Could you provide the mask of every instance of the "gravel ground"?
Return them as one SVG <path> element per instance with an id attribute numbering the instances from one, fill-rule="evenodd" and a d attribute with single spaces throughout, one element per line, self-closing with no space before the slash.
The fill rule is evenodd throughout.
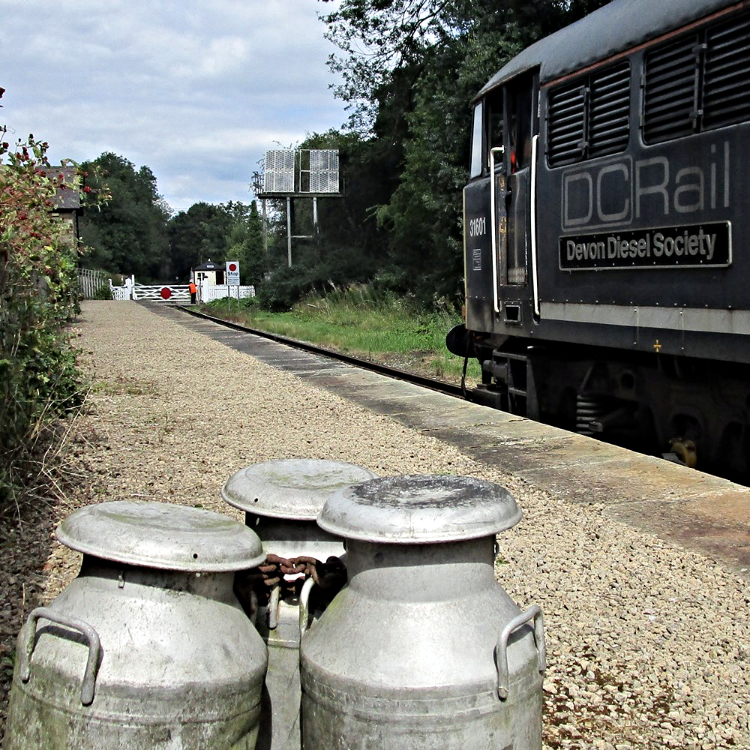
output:
<path id="1" fill-rule="evenodd" d="M 525 515 L 518 527 L 501 535 L 497 578 L 521 607 L 539 603 L 545 615 L 549 662 L 545 682 L 545 748 L 596 748 L 616 750 L 635 748 L 750 748 L 750 626 L 747 615 L 750 596 L 747 581 L 704 558 L 602 517 L 602 505 L 572 506 L 490 466 L 473 461 L 455 449 L 189 331 L 135 303 L 88 302 L 80 322 L 80 344 L 93 387 L 87 412 L 80 418 L 69 467 L 80 476 L 76 490 L 21 527 L 5 528 L 0 576 L 0 676 L 7 691 L 11 638 L 32 606 L 50 601 L 76 574 L 80 557 L 50 539 L 54 524 L 77 506 L 107 500 L 138 498 L 182 503 L 233 513 L 217 496 L 222 483 L 239 468 L 259 461 L 291 457 L 337 459 L 357 463 L 383 475 L 401 473 L 452 473 L 500 482 L 514 493 Z"/>

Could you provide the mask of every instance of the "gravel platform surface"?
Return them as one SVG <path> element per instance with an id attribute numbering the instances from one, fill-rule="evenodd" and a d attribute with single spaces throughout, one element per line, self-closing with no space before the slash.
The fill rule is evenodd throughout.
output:
<path id="1" fill-rule="evenodd" d="M 602 516 L 602 505 L 574 506 L 492 466 L 476 462 L 454 448 L 192 332 L 134 302 L 86 302 L 79 325 L 84 364 L 93 385 L 87 411 L 79 420 L 70 466 L 79 476 L 78 489 L 53 507 L 40 508 L 35 523 L 9 530 L 0 544 L 0 662 L 3 691 L 7 690 L 12 638 L 32 607 L 51 601 L 77 573 L 80 557 L 52 540 L 53 525 L 78 506 L 107 500 L 146 499 L 195 505 L 242 517 L 219 499 L 219 488 L 235 470 L 256 462 L 289 457 L 336 459 L 359 464 L 380 474 L 451 473 L 498 481 L 514 493 L 525 515 L 519 526 L 499 536 L 500 552 L 496 568 L 499 581 L 522 608 L 538 603 L 544 611 L 548 650 L 548 669 L 545 681 L 544 748 L 600 748 L 608 750 L 639 748 L 750 748 L 750 591 L 746 580 L 697 553 L 688 552 Z M 1 695 L 0 717 L 3 721 L 6 696 Z"/>

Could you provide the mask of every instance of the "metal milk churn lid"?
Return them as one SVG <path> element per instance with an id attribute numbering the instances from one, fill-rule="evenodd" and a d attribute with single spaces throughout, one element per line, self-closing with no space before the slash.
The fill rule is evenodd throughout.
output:
<path id="1" fill-rule="evenodd" d="M 494 578 L 494 534 L 514 526 L 522 516 L 512 496 L 500 485 L 469 478 L 442 476 L 405 476 L 379 479 L 337 492 L 328 500 L 318 520 L 322 528 L 347 539 L 349 583 L 301 639 L 303 747 L 308 750 L 344 747 L 353 750 L 481 750 L 492 749 L 535 750 L 541 748 L 542 678 L 545 660 L 542 613 L 536 605 L 522 613 Z"/>
<path id="2" fill-rule="evenodd" d="M 81 508 L 64 520 L 56 532 L 59 541 L 84 554 L 79 576 L 48 606 L 33 610 L 19 635 L 5 749 L 72 748 L 76 750 L 154 748 L 169 750 L 254 748 L 258 730 L 262 685 L 267 664 L 266 647 L 233 593 L 234 571 L 257 567 L 265 558 L 259 539 L 250 529 L 223 515 L 199 509 L 152 502 L 115 501 Z"/>
<path id="3" fill-rule="evenodd" d="M 324 531 L 317 525 L 316 520 L 326 501 L 335 491 L 373 479 L 377 475 L 359 466 L 339 461 L 311 459 L 280 459 L 254 464 L 235 473 L 222 488 L 221 496 L 227 503 L 245 512 L 247 525 L 259 534 L 266 552 L 282 557 L 311 556 L 323 560 L 330 555 L 340 556 L 344 552 L 341 539 Z"/>
<path id="4" fill-rule="evenodd" d="M 268 557 L 266 564 L 262 566 L 263 580 L 254 575 L 244 582 L 245 596 L 249 585 L 254 587 L 260 605 L 257 626 L 269 649 L 269 664 L 266 680 L 258 749 L 297 750 L 300 746 L 300 702 L 299 657 L 300 629 L 306 627 L 313 610 L 321 610 L 345 582 L 346 571 L 340 559 L 346 554 L 342 539 L 321 529 L 315 521 L 327 499 L 338 490 L 370 480 L 377 475 L 361 467 L 338 461 L 310 459 L 282 459 L 255 464 L 236 472 L 221 489 L 222 498 L 231 505 L 245 511 L 246 524 L 259 534 Z M 313 581 L 330 590 L 310 601 L 309 596 Z"/>

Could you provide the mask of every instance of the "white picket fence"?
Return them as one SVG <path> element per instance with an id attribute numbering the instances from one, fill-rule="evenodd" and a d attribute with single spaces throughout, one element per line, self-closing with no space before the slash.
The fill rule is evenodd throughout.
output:
<path id="1" fill-rule="evenodd" d="M 112 294 L 112 299 L 117 301 L 121 301 L 128 300 L 132 299 L 132 288 L 124 286 L 110 286 L 110 290 Z"/>
<path id="2" fill-rule="evenodd" d="M 106 274 L 102 271 L 79 268 L 78 272 L 79 288 L 82 299 L 93 299 L 101 287 L 107 287 L 108 281 L 111 287 L 111 280 L 107 278 Z"/>
<path id="3" fill-rule="evenodd" d="M 223 298 L 240 299 L 250 298 L 255 296 L 255 286 L 219 285 L 210 286 L 206 284 L 201 284 L 199 288 L 198 296 L 200 301 L 206 303 L 214 300 Z"/>

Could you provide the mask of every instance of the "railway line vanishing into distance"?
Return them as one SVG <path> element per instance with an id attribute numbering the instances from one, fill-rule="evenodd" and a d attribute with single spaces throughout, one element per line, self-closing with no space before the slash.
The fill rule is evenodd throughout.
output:
<path id="1" fill-rule="evenodd" d="M 343 363 L 369 370 L 385 376 L 401 380 L 433 390 L 446 395 L 463 398 L 467 395 L 464 389 L 460 386 L 374 361 L 360 358 L 328 348 L 258 329 L 251 328 L 235 322 L 212 316 L 185 306 L 180 308 L 190 314 L 232 329 L 264 338 L 314 354 L 333 359 Z"/>
<path id="2" fill-rule="evenodd" d="M 387 377 L 400 380 L 473 403 L 483 404 L 482 391 L 430 377 L 378 362 L 357 357 L 328 348 L 247 326 L 200 312 L 187 307 L 181 307 L 188 313 L 238 331 L 269 339 L 283 345 L 293 347 L 312 354 L 330 358 L 337 361 L 374 372 Z M 739 479 L 733 478 L 739 485 L 750 486 L 750 477 Z M 664 458 L 680 464 L 679 458 Z"/>
<path id="3" fill-rule="evenodd" d="M 365 407 L 453 445 L 474 458 L 503 469 L 532 484 L 571 503 L 602 504 L 604 515 L 712 557 L 750 580 L 750 488 L 658 458 L 637 453 L 463 399 L 462 387 L 277 335 L 253 329 L 181 306 L 148 305 L 153 311 L 278 368 L 290 371 Z"/>

